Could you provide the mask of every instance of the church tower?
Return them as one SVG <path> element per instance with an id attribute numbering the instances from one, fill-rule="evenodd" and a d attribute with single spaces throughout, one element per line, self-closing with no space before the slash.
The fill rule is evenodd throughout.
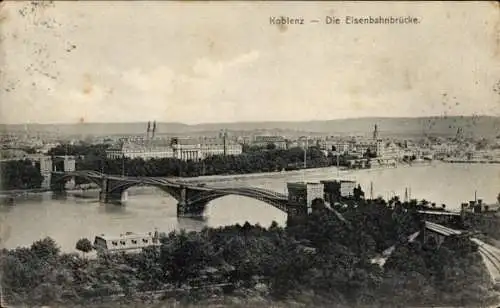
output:
<path id="1" fill-rule="evenodd" d="M 379 125 L 375 124 L 373 133 L 373 137 L 374 141 L 377 141 L 379 138 L 378 126 Z"/>

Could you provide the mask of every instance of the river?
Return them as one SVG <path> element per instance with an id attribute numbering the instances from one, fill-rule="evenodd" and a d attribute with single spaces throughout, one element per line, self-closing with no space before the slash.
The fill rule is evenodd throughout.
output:
<path id="1" fill-rule="evenodd" d="M 205 226 L 211 227 L 245 222 L 258 223 L 263 226 L 268 226 L 274 220 L 283 225 L 286 220 L 286 214 L 260 201 L 240 196 L 228 196 L 212 201 L 208 206 L 203 220 L 187 219 L 178 219 L 176 215 L 176 200 L 159 189 L 151 188 L 130 189 L 125 206 L 99 204 L 96 192 L 88 198 L 79 198 L 69 194 L 64 197 L 55 197 L 50 193 L 28 196 L 16 201 L 15 205 L 0 207 L 0 222 L 4 230 L 9 228 L 9 232 L 3 232 L 6 239 L 3 244 L 7 248 L 30 245 L 33 241 L 49 236 L 56 240 L 64 251 L 73 251 L 77 240 L 84 237 L 93 240 L 94 236 L 101 233 L 115 235 L 130 231 L 140 233 L 153 231 L 155 227 L 159 230 L 167 232 L 178 229 L 199 230 Z M 496 203 L 496 197 L 500 191 L 500 164 L 449 164 L 436 162 L 429 165 L 373 170 L 345 171 L 337 172 L 335 167 L 303 172 L 284 173 L 280 176 L 254 177 L 227 182 L 231 185 L 241 185 L 262 187 L 285 193 L 287 182 L 308 180 L 313 181 L 340 178 L 358 181 L 368 197 L 370 189 L 370 182 L 373 182 L 374 196 L 389 197 L 396 194 L 403 198 L 406 187 L 411 187 L 411 198 L 428 200 L 440 204 L 445 203 L 448 209 L 458 209 L 461 203 L 474 199 L 474 192 L 487 203 Z"/>

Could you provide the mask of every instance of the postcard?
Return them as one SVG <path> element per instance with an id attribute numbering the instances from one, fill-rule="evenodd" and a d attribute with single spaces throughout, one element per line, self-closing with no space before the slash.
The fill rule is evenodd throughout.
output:
<path id="1" fill-rule="evenodd" d="M 494 2 L 251 1 L 3 1 L 0 10 L 0 307 L 496 307 L 500 306 L 500 89 L 500 6 Z"/>

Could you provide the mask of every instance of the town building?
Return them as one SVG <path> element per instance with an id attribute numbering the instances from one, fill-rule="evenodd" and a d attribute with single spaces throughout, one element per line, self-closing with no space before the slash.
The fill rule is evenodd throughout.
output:
<path id="1" fill-rule="evenodd" d="M 200 142 L 201 159 L 203 159 L 209 156 L 220 155 L 238 155 L 242 154 L 242 145 L 235 141 L 222 138 L 203 138 Z"/>
<path id="2" fill-rule="evenodd" d="M 162 144 L 158 144 L 153 142 L 143 143 L 137 143 L 129 141 L 122 141 L 117 144 L 106 150 L 106 154 L 107 158 L 111 159 L 130 158 L 130 159 L 139 158 L 146 160 L 154 158 L 169 158 L 174 157 L 174 152 L 171 146 L 166 145 Z"/>
<path id="3" fill-rule="evenodd" d="M 286 139 L 282 136 L 255 136 L 255 139 L 252 145 L 260 147 L 266 147 L 270 144 L 274 145 L 276 149 L 287 149 L 287 143 Z"/>
<path id="4" fill-rule="evenodd" d="M 343 200 L 352 198 L 354 196 L 354 192 L 356 188 L 356 181 L 340 180 L 325 180 L 320 182 L 324 185 L 324 197 L 325 201 L 331 204 L 342 201 Z"/>
<path id="5" fill-rule="evenodd" d="M 352 149 L 353 145 L 352 143 L 348 142 L 338 142 L 334 144 L 336 151 L 340 153 L 347 153 Z"/>
<path id="6" fill-rule="evenodd" d="M 106 151 L 107 157 L 111 159 L 130 158 L 155 159 L 168 158 L 174 158 L 182 160 L 200 160 L 215 155 L 240 155 L 243 149 L 242 145 L 235 140 L 228 139 L 226 134 L 216 138 L 180 138 L 176 137 L 169 140 L 159 138 L 155 136 L 156 130 L 156 121 L 152 125 L 149 121 L 145 137 L 137 136 L 121 138 L 117 144 Z"/>
<path id="7" fill-rule="evenodd" d="M 171 144 L 175 158 L 183 160 L 201 160 L 210 156 L 223 155 L 238 155 L 242 154 L 243 149 L 242 145 L 232 140 L 224 138 L 201 138 L 197 139 L 191 138 L 173 138 Z"/>
<path id="8" fill-rule="evenodd" d="M 94 249 L 100 254 L 105 253 L 128 252 L 140 251 L 143 248 L 151 246 L 160 246 L 160 235 L 156 230 L 153 235 L 150 231 L 148 234 L 136 234 L 128 232 L 119 236 L 110 236 L 100 235 L 95 237 L 94 244 Z"/>
<path id="9" fill-rule="evenodd" d="M 48 153 L 51 149 L 56 148 L 56 147 L 62 145 L 59 143 L 44 143 L 43 146 L 38 149 L 38 151 L 39 153 L 48 154 Z"/>
<path id="10" fill-rule="evenodd" d="M 156 158 L 169 158 L 174 157 L 174 151 L 168 142 L 162 139 L 155 137 L 157 125 L 156 127 L 156 120 L 151 127 L 151 122 L 148 122 L 146 133 L 146 136 L 141 136 L 143 135 L 123 137 L 118 140 L 117 144 L 106 150 L 106 154 L 107 158 L 112 159 L 128 158 L 132 159 L 137 158 L 141 158 L 145 160 Z"/>
<path id="11" fill-rule="evenodd" d="M 393 142 L 382 143 L 379 145 L 378 141 L 377 143 L 377 156 L 382 157 L 380 158 L 395 159 L 401 159 L 402 157 L 402 153 L 403 153 L 400 147 Z"/>
<path id="12" fill-rule="evenodd" d="M 141 158 L 145 160 L 155 158 L 176 158 L 182 160 L 199 160 L 204 159 L 210 156 L 219 155 L 240 155 L 243 149 L 242 145 L 234 141 L 222 138 L 173 138 L 169 141 L 161 140 L 151 140 L 143 143 L 127 141 L 128 142 L 119 142 L 116 146 L 109 148 L 106 152 L 109 159 L 130 158 Z"/>

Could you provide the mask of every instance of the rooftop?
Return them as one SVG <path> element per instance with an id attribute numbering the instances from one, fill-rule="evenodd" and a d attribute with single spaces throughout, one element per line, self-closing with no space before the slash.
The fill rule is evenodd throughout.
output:
<path id="1" fill-rule="evenodd" d="M 456 212 L 440 211 L 419 211 L 417 212 L 421 214 L 434 215 L 451 216 L 460 216 L 461 214 Z"/>
<path id="2" fill-rule="evenodd" d="M 96 237 L 96 238 L 100 238 L 106 241 L 113 241 L 131 239 L 136 239 L 151 238 L 155 235 L 153 233 L 139 234 L 134 233 L 130 232 L 126 232 L 128 233 L 122 234 L 119 236 L 110 236 L 102 234 L 97 236 Z"/>
<path id="3" fill-rule="evenodd" d="M 426 221 L 425 223 L 425 227 L 430 230 L 435 232 L 446 236 L 457 235 L 461 235 L 462 233 L 462 231 L 457 230 L 446 227 L 439 224 L 434 223 Z"/>

